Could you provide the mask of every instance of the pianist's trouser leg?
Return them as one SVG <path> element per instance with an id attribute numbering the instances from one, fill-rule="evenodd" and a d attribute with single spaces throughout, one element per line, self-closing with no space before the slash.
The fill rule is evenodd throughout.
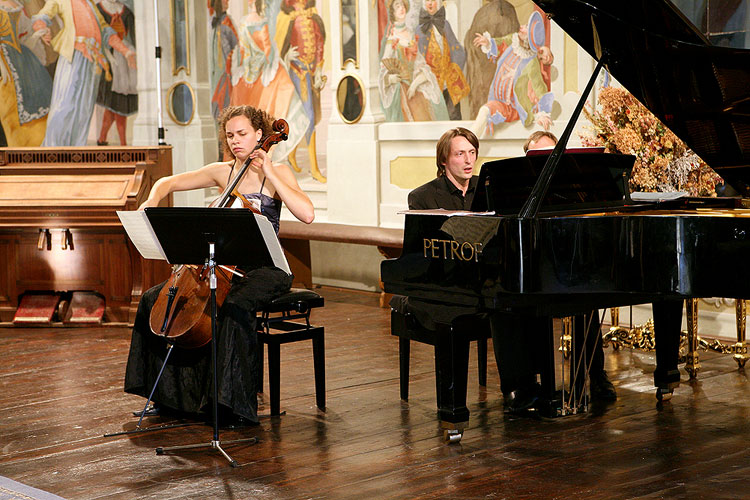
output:
<path id="1" fill-rule="evenodd" d="M 534 352 L 536 341 L 543 335 L 547 335 L 549 318 L 527 315 L 504 313 L 493 313 L 490 317 L 490 323 L 496 362 L 500 376 L 501 390 L 504 396 L 508 397 L 512 391 L 532 388 L 536 383 L 536 372 L 534 358 Z"/>
<path id="2" fill-rule="evenodd" d="M 678 386 L 680 379 L 678 367 L 679 348 L 683 303 L 683 299 L 670 299 L 652 303 L 652 307 L 654 322 L 654 329 L 656 353 L 656 368 L 654 374 L 654 383 L 657 388 L 668 390 Z"/>

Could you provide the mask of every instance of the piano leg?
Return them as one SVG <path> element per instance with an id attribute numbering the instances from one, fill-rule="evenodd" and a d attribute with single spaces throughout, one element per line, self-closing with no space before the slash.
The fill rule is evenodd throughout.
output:
<path id="1" fill-rule="evenodd" d="M 679 299 L 669 299 L 652 303 L 654 323 L 654 331 L 656 354 L 656 368 L 654 374 L 654 382 L 657 389 L 657 400 L 670 400 L 675 387 L 679 386 L 680 374 L 677 367 L 678 363 L 683 301 Z"/>
<path id="2" fill-rule="evenodd" d="M 402 400 L 407 401 L 408 399 L 409 380 L 410 356 L 410 338 L 399 337 L 399 355 L 400 377 L 400 396 Z"/>
<path id="3" fill-rule="evenodd" d="M 435 364 L 438 416 L 444 429 L 446 440 L 456 443 L 460 438 L 464 428 L 469 419 L 469 411 L 466 405 L 469 352 L 470 341 L 463 335 L 455 334 L 451 325 L 437 324 L 435 343 Z"/>
<path id="4" fill-rule="evenodd" d="M 541 387 L 540 394 L 541 400 L 538 406 L 542 415 L 549 417 L 553 417 L 559 415 L 560 405 L 560 397 L 557 393 L 556 370 L 555 362 L 556 362 L 555 334 L 553 326 L 553 319 L 550 317 L 533 318 L 537 330 L 536 335 L 539 341 L 537 353 L 538 357 L 537 361 Z M 566 356 L 563 352 L 562 357 Z"/>
<path id="5" fill-rule="evenodd" d="M 733 358 L 737 363 L 739 368 L 743 368 L 748 358 L 747 354 L 746 333 L 746 317 L 747 313 L 746 308 L 746 303 L 744 299 L 736 299 L 736 322 L 737 342 L 734 347 L 734 353 Z"/>

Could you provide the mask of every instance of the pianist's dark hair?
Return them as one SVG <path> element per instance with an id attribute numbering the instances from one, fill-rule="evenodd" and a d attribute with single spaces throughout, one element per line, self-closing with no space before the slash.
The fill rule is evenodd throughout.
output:
<path id="1" fill-rule="evenodd" d="M 226 139 L 226 124 L 231 119 L 240 116 L 245 116 L 249 120 L 252 127 L 256 130 L 262 130 L 262 135 L 266 136 L 273 133 L 272 125 L 275 119 L 264 111 L 255 108 L 251 106 L 243 105 L 239 106 L 229 106 L 224 109 L 219 116 L 219 121 L 221 136 L 225 139 L 222 141 L 224 154 L 234 159 L 234 155 L 228 145 Z"/>
<path id="2" fill-rule="evenodd" d="M 458 127 L 449 130 L 442 135 L 437 144 L 436 151 L 437 177 L 445 176 L 445 163 L 447 162 L 450 151 L 450 144 L 452 139 L 459 136 L 466 138 L 472 145 L 475 149 L 478 156 L 479 151 L 479 141 L 476 135 L 470 130 L 462 127 Z"/>

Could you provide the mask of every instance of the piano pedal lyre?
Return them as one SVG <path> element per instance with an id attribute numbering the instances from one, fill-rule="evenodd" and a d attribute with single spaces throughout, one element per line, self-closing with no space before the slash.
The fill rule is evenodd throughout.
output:
<path id="1" fill-rule="evenodd" d="M 560 346 L 558 349 L 562 354 L 565 359 L 568 359 L 570 355 L 572 338 L 572 317 L 562 317 L 562 333 L 560 341 Z"/>

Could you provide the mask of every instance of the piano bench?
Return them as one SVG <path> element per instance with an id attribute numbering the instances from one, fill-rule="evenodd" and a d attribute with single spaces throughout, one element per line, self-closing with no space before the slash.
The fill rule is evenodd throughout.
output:
<path id="1" fill-rule="evenodd" d="M 258 311 L 257 326 L 260 352 L 259 388 L 263 389 L 263 368 L 264 346 L 268 349 L 269 388 L 271 404 L 271 416 L 281 415 L 280 408 L 280 345 L 305 340 L 312 340 L 316 401 L 318 408 L 325 412 L 325 373 L 324 328 L 310 325 L 310 310 L 324 306 L 324 298 L 310 290 L 293 288 L 287 293 L 275 299 L 265 307 Z"/>
<path id="2" fill-rule="evenodd" d="M 399 356 L 400 396 L 402 400 L 407 401 L 408 397 L 410 342 L 415 341 L 435 346 L 437 341 L 435 332 L 422 326 L 409 314 L 404 314 L 391 309 L 391 334 L 399 337 Z M 455 319 L 451 327 L 452 333 L 467 341 L 477 341 L 478 372 L 479 385 L 486 386 L 487 363 L 487 339 L 491 337 L 491 333 L 489 319 L 484 315 L 477 314 L 462 316 Z"/>

